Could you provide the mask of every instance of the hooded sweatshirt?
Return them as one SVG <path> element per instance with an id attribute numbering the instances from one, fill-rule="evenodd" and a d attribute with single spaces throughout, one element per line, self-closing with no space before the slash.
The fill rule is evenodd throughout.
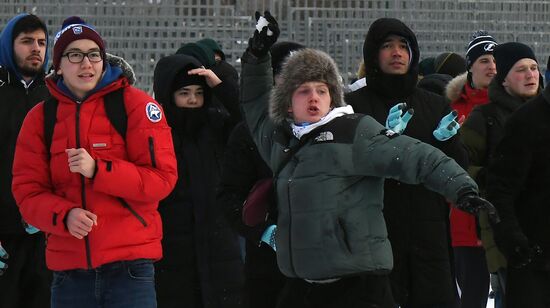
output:
<path id="1" fill-rule="evenodd" d="M 22 18 L 29 15 L 28 13 L 24 13 L 18 15 L 13 18 L 8 22 L 0 35 L 0 65 L 6 68 L 15 75 L 17 80 L 23 80 L 23 76 L 21 74 L 18 70 L 14 59 L 13 48 L 13 30 L 18 21 Z M 47 45 L 45 55 L 43 66 L 43 70 L 46 71 L 47 67 L 48 59 L 48 46 Z M 46 31 L 46 40 L 48 45 L 48 33 Z"/>
<path id="2" fill-rule="evenodd" d="M 44 72 L 40 73 L 27 84 L 18 70 L 13 52 L 13 30 L 16 23 L 29 14 L 20 14 L 11 19 L 6 25 L 0 35 L 0 139 L 4 143 L 0 150 L 0 234 L 25 234 L 21 221 L 21 216 L 14 199 L 11 188 L 12 178 L 12 167 L 16 141 L 22 123 L 29 110 L 39 102 L 50 96 L 44 82 Z M 46 50 L 43 68 L 46 69 L 48 51 L 46 46 Z"/>

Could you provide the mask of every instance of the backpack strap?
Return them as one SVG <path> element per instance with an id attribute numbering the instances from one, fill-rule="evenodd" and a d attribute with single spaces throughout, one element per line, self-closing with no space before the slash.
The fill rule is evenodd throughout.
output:
<path id="1" fill-rule="evenodd" d="M 122 137 L 125 141 L 126 136 L 127 126 L 127 115 L 125 107 L 123 93 L 124 95 L 124 88 L 120 88 L 107 94 L 104 98 L 104 105 L 107 116 L 109 120 L 116 130 Z"/>
<path id="2" fill-rule="evenodd" d="M 44 139 L 47 153 L 50 154 L 50 150 L 54 129 L 56 122 L 57 109 L 58 105 L 58 101 L 55 98 L 51 97 L 49 99 L 45 100 L 43 105 L 44 119 Z"/>
<path id="3" fill-rule="evenodd" d="M 109 120 L 119 134 L 125 139 L 127 128 L 127 116 L 124 102 L 123 93 L 124 89 L 120 88 L 104 96 L 104 104 L 107 116 Z M 51 146 L 56 119 L 58 104 L 58 102 L 55 98 L 51 97 L 44 102 L 43 110 L 44 108 L 44 139 L 48 155 Z"/>

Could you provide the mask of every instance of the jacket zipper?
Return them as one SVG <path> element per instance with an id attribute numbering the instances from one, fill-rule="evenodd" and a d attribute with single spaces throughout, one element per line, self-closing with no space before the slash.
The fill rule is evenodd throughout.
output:
<path id="1" fill-rule="evenodd" d="M 288 208 L 289 230 L 288 235 L 289 256 L 290 266 L 293 273 L 297 276 L 297 275 L 293 261 L 292 250 L 292 223 L 291 204 L 290 191 L 290 187 L 292 180 L 291 176 L 288 180 L 287 184 L 287 188 Z"/>
<path id="2" fill-rule="evenodd" d="M 80 141 L 80 135 L 79 128 L 80 114 L 81 102 L 77 101 L 76 114 L 76 148 L 81 148 Z M 91 252 L 89 240 L 88 236 L 84 237 L 85 243 L 86 257 L 88 269 L 92 269 Z M 85 181 L 85 177 L 82 175 L 80 175 L 81 185 L 81 197 L 82 207 L 85 211 L 87 209 L 86 204 Z"/>
<path id="3" fill-rule="evenodd" d="M 148 141 L 150 155 L 151 159 L 151 163 L 153 168 L 156 168 L 156 164 L 154 148 L 154 138 L 151 136 L 149 136 Z"/>
<path id="4" fill-rule="evenodd" d="M 131 214 L 137 218 L 144 227 L 147 227 L 147 224 L 144 218 L 142 217 L 132 208 L 130 206 L 123 198 L 118 198 L 121 203 L 123 207 L 130 211 Z"/>

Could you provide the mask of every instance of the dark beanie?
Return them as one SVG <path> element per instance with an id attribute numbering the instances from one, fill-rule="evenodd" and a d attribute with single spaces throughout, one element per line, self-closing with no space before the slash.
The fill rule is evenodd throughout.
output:
<path id="1" fill-rule="evenodd" d="M 207 68 L 210 68 L 216 64 L 215 59 L 214 52 L 210 49 L 201 44 L 193 43 L 186 43 L 176 51 L 176 54 L 182 54 L 194 57 L 196 59 L 203 65 Z"/>
<path id="2" fill-rule="evenodd" d="M 494 51 L 494 57 L 495 57 L 497 73 L 495 77 L 501 85 L 508 73 L 515 64 L 518 61 L 522 59 L 527 58 L 531 59 L 538 63 L 533 51 L 530 47 L 524 44 L 516 42 L 508 42 L 497 46 Z"/>
<path id="3" fill-rule="evenodd" d="M 424 59 L 419 63 L 419 75 L 424 76 L 426 76 L 435 73 L 434 60 L 436 59 L 433 57 L 429 57 Z"/>
<path id="4" fill-rule="evenodd" d="M 194 75 L 188 75 L 188 71 L 197 67 L 189 65 L 183 69 L 176 74 L 173 80 L 171 88 L 171 93 L 173 93 L 177 90 L 183 87 L 191 85 L 198 85 L 202 86 L 205 91 L 206 89 L 206 82 L 204 76 Z"/>
<path id="5" fill-rule="evenodd" d="M 478 30 L 472 34 L 471 40 L 468 45 L 466 53 L 466 64 L 468 71 L 475 61 L 481 56 L 485 54 L 492 54 L 495 47 L 498 44 L 494 38 L 486 31 L 482 30 Z"/>
<path id="6" fill-rule="evenodd" d="M 270 49 L 271 57 L 271 62 L 274 76 L 279 74 L 281 71 L 283 63 L 287 56 L 291 54 L 291 52 L 299 50 L 305 48 L 305 46 L 295 42 L 281 41 L 283 42 L 278 42 L 273 45 Z"/>
<path id="7" fill-rule="evenodd" d="M 58 69 L 63 54 L 67 46 L 71 43 L 76 40 L 88 39 L 94 41 L 99 47 L 102 54 L 102 58 L 105 59 L 105 45 L 103 40 L 99 34 L 94 28 L 87 24 L 79 16 L 73 16 L 66 19 L 63 23 L 62 28 L 56 35 L 54 40 L 53 63 L 54 69 Z"/>
<path id="8" fill-rule="evenodd" d="M 455 77 L 465 72 L 466 72 L 466 64 L 465 59 L 461 56 L 455 53 L 446 52 L 439 55 L 434 59 L 434 63 L 435 73 L 442 74 L 451 75 L 449 76 Z"/>
<path id="9" fill-rule="evenodd" d="M 205 38 L 198 41 L 196 43 L 203 46 L 204 47 L 209 49 L 215 53 L 219 53 L 223 61 L 226 57 L 225 54 L 218 43 L 214 40 L 209 38 Z"/>

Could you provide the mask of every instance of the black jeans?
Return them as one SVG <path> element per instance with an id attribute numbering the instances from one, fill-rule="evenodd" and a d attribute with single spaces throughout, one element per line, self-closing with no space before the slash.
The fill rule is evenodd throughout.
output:
<path id="1" fill-rule="evenodd" d="M 358 276 L 344 278 L 332 283 L 323 284 L 319 283 L 310 283 L 300 279 L 289 279 L 282 292 L 277 307 L 281 308 L 296 307 L 319 308 L 339 308 L 343 307 L 350 308 L 394 308 L 395 306 L 392 295 L 389 279 L 386 275 L 362 275 Z"/>
<path id="2" fill-rule="evenodd" d="M 465 308 L 485 308 L 487 304 L 490 280 L 484 248 L 482 247 L 454 247 L 454 256 L 456 275 L 458 284 L 461 290 L 461 302 L 460 307 Z"/>

